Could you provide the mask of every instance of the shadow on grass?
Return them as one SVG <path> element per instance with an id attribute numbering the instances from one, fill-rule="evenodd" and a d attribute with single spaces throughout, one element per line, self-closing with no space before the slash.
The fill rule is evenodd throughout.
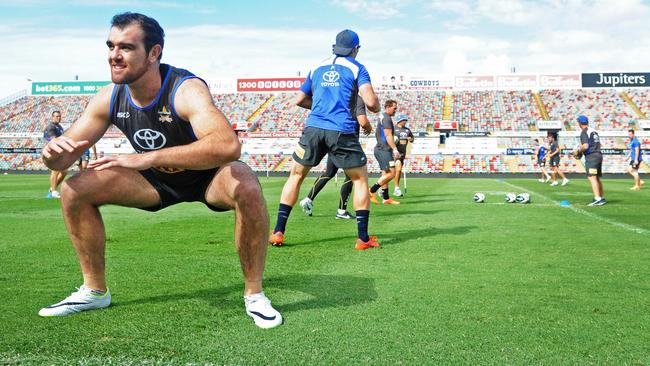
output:
<path id="1" fill-rule="evenodd" d="M 400 211 L 386 211 L 384 210 L 380 211 L 376 210 L 371 213 L 370 219 L 372 224 L 373 217 L 396 216 L 402 216 L 414 214 L 418 214 L 433 215 L 447 210 L 409 210 L 408 212 Z"/>
<path id="2" fill-rule="evenodd" d="M 457 227 L 429 228 L 418 229 L 398 230 L 400 231 L 394 230 L 389 232 L 375 231 L 371 230 L 369 234 L 378 236 L 379 241 L 382 246 L 398 244 L 406 240 L 417 240 L 421 241 L 443 235 L 463 235 L 467 234 L 473 230 L 479 228 L 476 226 L 455 226 Z M 326 240 L 331 241 L 348 240 L 353 243 L 356 239 L 355 236 L 346 235 L 346 236 L 327 237 Z M 309 245 L 307 243 L 303 242 L 293 243 L 293 246 Z M 286 244 L 279 249 L 287 246 Z"/>
<path id="3" fill-rule="evenodd" d="M 379 240 L 382 246 L 389 245 L 395 245 L 401 243 L 406 238 L 409 240 L 425 239 L 443 235 L 463 235 L 467 234 L 473 230 L 479 228 L 476 226 L 457 226 L 455 227 L 429 228 L 414 230 L 392 231 L 392 232 L 385 234 L 379 236 Z"/>
<path id="4" fill-rule="evenodd" d="M 274 303 L 276 308 L 282 312 L 289 312 L 301 310 L 348 306 L 373 302 L 377 297 L 374 279 L 354 276 L 295 274 L 265 279 L 265 288 L 293 292 L 300 292 L 310 295 L 308 299 L 290 303 Z M 116 301 L 111 304 L 111 308 L 122 307 L 151 303 L 171 302 L 195 298 L 200 298 L 217 307 L 239 309 L 244 305 L 241 299 L 242 283 L 230 286 L 171 294 L 159 295 L 136 299 L 129 301 Z M 231 301 L 234 297 L 238 301 Z"/>

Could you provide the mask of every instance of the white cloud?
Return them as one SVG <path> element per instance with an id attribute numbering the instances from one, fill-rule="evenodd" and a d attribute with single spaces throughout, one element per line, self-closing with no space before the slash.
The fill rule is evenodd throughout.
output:
<path id="1" fill-rule="evenodd" d="M 354 13 L 366 18 L 377 19 L 389 19 L 402 16 L 401 9 L 409 3 L 409 1 L 401 0 L 357 0 L 353 1 L 345 0 L 331 0 L 332 4 L 340 7 L 349 12 Z"/>
<path id="2" fill-rule="evenodd" d="M 515 66 L 520 73 L 614 71 L 648 71 L 648 51 L 650 47 L 650 33 L 646 31 L 646 19 L 650 18 L 649 6 L 637 0 L 620 0 L 615 7 L 607 1 L 548 0 L 542 3 L 508 0 L 515 16 L 506 24 L 498 20 L 509 13 L 501 6 L 492 7 L 489 18 L 487 6 L 494 3 L 487 0 L 436 2 L 426 3 L 433 8 L 439 6 L 454 12 L 468 12 L 469 21 L 446 13 L 449 23 L 457 19 L 466 27 L 460 32 L 443 29 L 423 31 L 411 29 L 407 22 L 395 22 L 389 27 L 379 23 L 356 27 L 362 46 L 359 60 L 366 65 L 374 78 L 384 75 L 405 74 L 429 75 L 445 73 L 502 73 Z M 269 28 L 225 25 L 199 25 L 166 29 L 166 45 L 163 61 L 186 68 L 207 79 L 222 77 L 250 77 L 293 76 L 299 71 L 304 75 L 312 66 L 329 55 L 338 29 Z M 109 80 L 104 41 L 107 33 L 105 25 L 94 29 L 40 29 L 22 24 L 1 24 L 0 41 L 5 55 L 0 65 L 0 98 L 26 86 L 26 77 L 36 80 L 70 80 L 77 74 L 84 80 Z M 371 2 L 363 1 L 354 8 L 360 12 Z"/>

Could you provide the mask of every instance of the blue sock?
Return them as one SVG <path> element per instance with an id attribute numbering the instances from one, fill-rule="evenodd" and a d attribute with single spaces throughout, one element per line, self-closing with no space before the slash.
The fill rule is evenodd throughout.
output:
<path id="1" fill-rule="evenodd" d="M 274 232 L 280 231 L 280 232 L 284 233 L 286 228 L 286 224 L 289 216 L 292 209 L 292 206 L 287 205 L 280 203 L 279 206 L 277 220 Z"/>
<path id="2" fill-rule="evenodd" d="M 365 242 L 369 241 L 368 229 L 368 225 L 370 210 L 356 210 L 356 217 L 358 228 L 358 238 Z"/>

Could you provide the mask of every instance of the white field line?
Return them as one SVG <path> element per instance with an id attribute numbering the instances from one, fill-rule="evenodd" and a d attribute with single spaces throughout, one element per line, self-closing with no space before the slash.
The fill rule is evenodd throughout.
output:
<path id="1" fill-rule="evenodd" d="M 602 221 L 614 226 L 639 234 L 644 235 L 650 234 L 650 231 L 645 229 L 603 217 L 589 211 L 569 205 L 568 208 L 575 212 L 586 216 L 596 220 Z M 544 195 L 504 181 L 500 181 L 503 183 L 511 187 L 523 192 L 529 192 L 534 195 L 542 198 L 547 201 L 551 202 L 559 206 L 559 202 L 545 196 Z"/>

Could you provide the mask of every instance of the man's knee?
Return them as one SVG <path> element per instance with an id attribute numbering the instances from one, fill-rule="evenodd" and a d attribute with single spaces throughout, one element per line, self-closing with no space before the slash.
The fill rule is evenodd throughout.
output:
<path id="1" fill-rule="evenodd" d="M 74 203 L 78 203 L 88 197 L 87 193 L 83 188 L 83 184 L 78 184 L 76 177 L 72 178 L 64 181 L 61 185 L 61 200 L 64 206 Z"/>

